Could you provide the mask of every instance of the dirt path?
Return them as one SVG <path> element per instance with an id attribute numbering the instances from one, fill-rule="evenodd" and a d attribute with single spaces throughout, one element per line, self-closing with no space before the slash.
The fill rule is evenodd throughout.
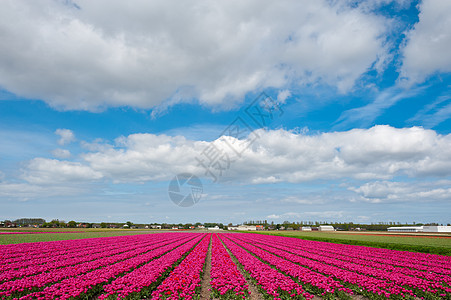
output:
<path id="1" fill-rule="evenodd" d="M 237 260 L 227 248 L 223 243 L 223 245 L 229 254 L 233 261 L 236 265 L 238 269 L 241 273 L 245 279 L 249 287 L 249 291 L 252 293 L 248 296 L 250 300 L 264 300 L 263 296 L 260 292 L 255 284 L 248 277 L 245 272 L 243 268 L 238 262 Z"/>
<path id="2" fill-rule="evenodd" d="M 211 254 L 212 242 L 212 238 L 211 236 L 209 246 L 206 258 L 205 266 L 205 270 L 202 278 L 201 285 L 200 300 L 204 300 L 211 299 L 210 291 L 211 287 L 210 282 L 211 262 Z"/>

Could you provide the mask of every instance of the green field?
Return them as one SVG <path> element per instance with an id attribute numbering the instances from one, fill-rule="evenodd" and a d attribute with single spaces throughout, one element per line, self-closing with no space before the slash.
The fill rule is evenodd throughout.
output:
<path id="1" fill-rule="evenodd" d="M 0 245 L 24 243 L 67 240 L 74 239 L 96 238 L 116 236 L 133 235 L 163 232 L 160 230 L 153 230 L 111 229 L 65 229 L 58 228 L 54 229 L 40 229 L 32 230 L 34 229 L 13 230 L 18 232 L 47 232 L 49 233 L 29 234 L 0 234 Z M 14 232 L 11 230 L 0 230 L 0 232 Z M 51 233 L 53 232 L 65 232 L 63 233 Z"/>
<path id="2" fill-rule="evenodd" d="M 342 232 L 313 232 L 291 231 L 267 231 L 258 233 L 263 234 L 276 235 L 303 239 L 329 242 L 345 244 L 359 245 L 399 250 L 429 253 L 445 255 L 451 255 L 451 234 L 444 237 L 428 235 L 409 236 L 407 235 L 387 235 L 368 232 L 363 234 L 359 234 Z"/>

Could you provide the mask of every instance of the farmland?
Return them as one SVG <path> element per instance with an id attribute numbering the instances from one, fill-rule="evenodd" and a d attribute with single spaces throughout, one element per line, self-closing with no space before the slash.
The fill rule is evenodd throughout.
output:
<path id="1" fill-rule="evenodd" d="M 412 251 L 446 255 L 451 255 L 451 234 L 404 234 L 394 233 L 390 234 L 379 232 L 369 233 L 341 232 L 313 232 L 291 231 L 266 231 L 259 233 L 274 235 L 299 238 L 304 239 L 354 245 L 360 245 L 381 248 Z"/>
<path id="2" fill-rule="evenodd" d="M 424 253 L 419 253 L 298 239 L 289 237 L 243 233 L 159 232 L 152 234 L 130 231 L 136 234 L 105 237 L 4 245 L 0 246 L 0 299 L 208 299 L 365 299 L 451 299 L 451 257 Z M 63 233 L 29 234 L 34 237 L 49 235 L 82 235 L 82 232 Z M 112 232 L 97 232 L 105 234 Z"/>
<path id="3" fill-rule="evenodd" d="M 73 229 L 63 228 L 61 229 L 50 229 L 28 230 L 6 230 L 0 231 L 0 245 L 27 243 L 38 242 L 59 241 L 73 239 L 81 239 L 94 238 L 109 237 L 129 235 L 133 235 L 146 234 L 160 232 L 156 230 L 149 230 L 145 231 L 135 230 L 105 229 Z"/>

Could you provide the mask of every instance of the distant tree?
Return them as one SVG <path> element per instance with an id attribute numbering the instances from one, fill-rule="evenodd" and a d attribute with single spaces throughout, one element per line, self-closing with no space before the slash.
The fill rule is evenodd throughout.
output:
<path id="1" fill-rule="evenodd" d="M 67 227 L 74 228 L 76 227 L 77 223 L 74 221 L 72 220 L 67 223 Z"/>
<path id="2" fill-rule="evenodd" d="M 103 223 L 100 223 L 101 228 L 107 228 L 107 224 L 105 222 L 101 222 Z"/>
<path id="3" fill-rule="evenodd" d="M 59 220 L 57 219 L 55 219 L 50 222 L 50 227 L 60 227 L 61 224 Z"/>
<path id="4" fill-rule="evenodd" d="M 126 224 L 129 228 L 134 225 L 133 224 L 133 223 L 129 221 L 127 221 Z"/>

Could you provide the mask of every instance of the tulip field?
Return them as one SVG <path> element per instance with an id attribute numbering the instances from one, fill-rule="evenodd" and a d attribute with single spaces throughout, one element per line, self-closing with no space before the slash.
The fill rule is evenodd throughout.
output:
<path id="1" fill-rule="evenodd" d="M 451 299 L 451 257 L 438 255 L 305 240 L 288 237 L 241 233 L 166 232 L 161 233 L 58 241 L 0 245 L 0 299 L 416 299 Z"/>

